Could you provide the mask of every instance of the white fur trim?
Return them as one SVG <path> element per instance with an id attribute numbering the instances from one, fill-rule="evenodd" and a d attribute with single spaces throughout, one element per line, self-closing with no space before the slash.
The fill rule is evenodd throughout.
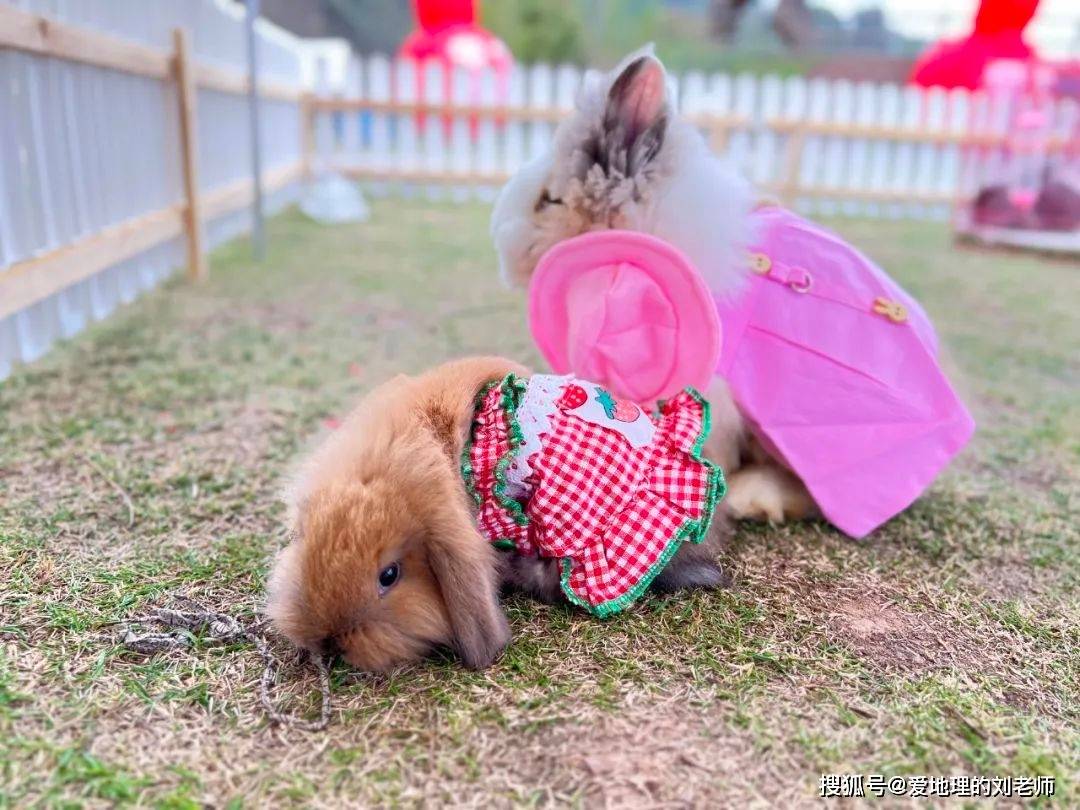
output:
<path id="1" fill-rule="evenodd" d="M 552 164 L 551 153 L 544 153 L 525 164 L 502 188 L 495 203 L 491 220 L 491 233 L 498 255 L 500 275 L 505 285 L 509 287 L 522 286 L 527 280 L 515 276 L 514 269 L 524 258 L 528 250 L 530 235 L 534 227 L 531 218 Z"/>
<path id="2" fill-rule="evenodd" d="M 655 197 L 651 202 L 653 217 L 650 233 L 681 249 L 702 275 L 712 291 L 722 294 L 738 291 L 745 278 L 745 251 L 752 237 L 749 231 L 749 218 L 755 198 L 752 187 L 731 164 L 712 153 L 699 133 L 683 121 L 674 121 L 669 128 L 665 148 L 673 159 L 670 169 L 657 180 Z"/>

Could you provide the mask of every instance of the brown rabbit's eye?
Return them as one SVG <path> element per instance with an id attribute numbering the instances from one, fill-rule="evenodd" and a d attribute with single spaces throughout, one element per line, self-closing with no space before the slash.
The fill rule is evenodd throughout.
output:
<path id="1" fill-rule="evenodd" d="M 385 568 L 379 573 L 378 582 L 381 590 L 386 590 L 393 586 L 398 580 L 400 576 L 400 565 L 395 562 Z"/>

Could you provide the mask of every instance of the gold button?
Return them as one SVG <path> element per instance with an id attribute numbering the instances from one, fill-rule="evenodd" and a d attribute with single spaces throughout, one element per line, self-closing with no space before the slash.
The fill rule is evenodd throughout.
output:
<path id="1" fill-rule="evenodd" d="M 883 315 L 895 323 L 903 323 L 909 317 L 905 306 L 899 302 L 882 297 L 875 298 L 873 306 L 873 311 L 877 314 Z"/>
<path id="2" fill-rule="evenodd" d="M 772 267 L 772 262 L 768 255 L 758 252 L 750 253 L 750 266 L 753 272 L 760 275 L 764 275 L 769 273 Z"/>

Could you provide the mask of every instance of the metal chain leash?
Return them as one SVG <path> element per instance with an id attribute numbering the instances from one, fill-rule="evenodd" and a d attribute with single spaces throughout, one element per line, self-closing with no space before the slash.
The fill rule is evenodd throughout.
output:
<path id="1" fill-rule="evenodd" d="M 262 628 L 264 621 L 258 621 L 246 627 L 235 618 L 226 614 L 205 609 L 191 603 L 190 609 L 158 608 L 149 614 L 133 619 L 127 623 L 120 643 L 133 652 L 149 656 L 163 651 L 191 646 L 193 635 L 200 635 L 204 640 L 225 644 L 246 641 L 255 646 L 264 664 L 259 686 L 260 703 L 271 722 L 310 731 L 322 731 L 329 725 L 331 711 L 330 672 L 330 659 L 324 656 L 310 656 L 318 674 L 321 697 L 320 717 L 315 720 L 307 720 L 283 713 L 271 700 L 271 691 L 277 679 L 279 664 L 271 652 Z M 137 632 L 135 628 L 155 626 L 160 630 Z"/>

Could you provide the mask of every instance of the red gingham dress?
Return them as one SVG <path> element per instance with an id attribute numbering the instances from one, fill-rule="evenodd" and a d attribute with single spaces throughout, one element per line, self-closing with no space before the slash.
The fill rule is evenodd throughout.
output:
<path id="1" fill-rule="evenodd" d="M 637 448 L 617 429 L 581 419 L 567 405 L 556 406 L 549 418 L 549 431 L 541 435 L 541 449 L 529 457 L 528 496 L 516 499 L 508 493 L 507 470 L 524 441 L 516 415 L 528 382 L 510 375 L 500 382 L 490 384 L 479 396 L 469 443 L 463 453 L 462 470 L 466 487 L 478 506 L 478 529 L 496 545 L 527 555 L 562 558 L 562 590 L 570 601 L 601 617 L 617 613 L 640 596 L 684 541 L 700 542 L 707 532 L 715 505 L 726 490 L 721 469 L 699 455 L 709 429 L 709 404 L 694 390 L 688 388 L 661 406 L 659 413 L 650 417 L 656 429 L 649 443 Z M 575 380 L 579 391 L 604 392 L 594 384 Z"/>

